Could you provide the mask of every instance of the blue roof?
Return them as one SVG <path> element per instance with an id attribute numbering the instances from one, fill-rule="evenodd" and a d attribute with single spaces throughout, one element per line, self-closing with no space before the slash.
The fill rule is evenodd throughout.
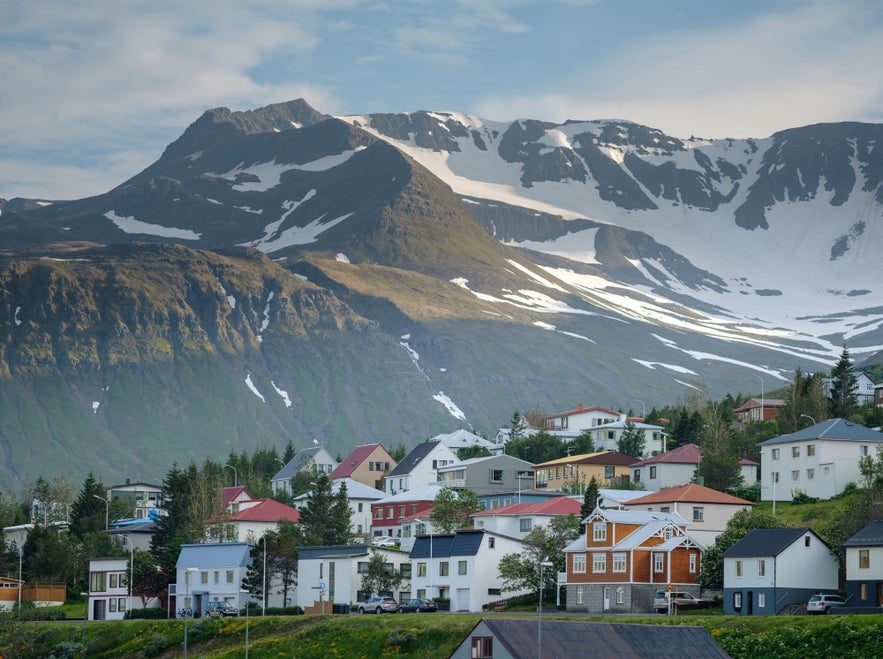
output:
<path id="1" fill-rule="evenodd" d="M 315 446 L 300 450 L 288 463 L 273 476 L 272 480 L 289 479 L 296 475 L 305 463 L 311 461 L 315 461 L 316 456 L 323 447 L 321 446 Z"/>
<path id="2" fill-rule="evenodd" d="M 477 554 L 486 530 L 465 530 L 455 532 L 454 534 L 436 535 L 431 536 L 427 535 L 417 537 L 410 553 L 411 558 L 421 558 L 455 556 L 473 556 Z"/>
<path id="3" fill-rule="evenodd" d="M 180 554 L 176 564 L 176 568 L 229 566 L 244 566 L 250 564 L 250 553 L 251 545 L 247 543 L 208 543 L 198 544 L 182 545 Z"/>
<path id="4" fill-rule="evenodd" d="M 883 433 L 874 430 L 858 424 L 839 418 L 835 418 L 818 423 L 790 434 L 782 435 L 759 443 L 760 446 L 788 443 L 799 441 L 820 440 L 858 441 L 883 442 Z"/>

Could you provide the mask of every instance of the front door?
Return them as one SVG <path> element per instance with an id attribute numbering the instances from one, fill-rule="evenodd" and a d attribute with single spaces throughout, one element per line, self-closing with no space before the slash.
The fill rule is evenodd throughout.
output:
<path id="1" fill-rule="evenodd" d="M 93 615 L 92 620 L 105 620 L 106 616 L 106 600 L 100 599 L 95 599 L 94 602 Z"/>
<path id="2" fill-rule="evenodd" d="M 753 591 L 748 591 L 746 599 L 747 599 L 746 606 L 747 604 L 747 615 L 753 615 Z"/>
<path id="3" fill-rule="evenodd" d="M 610 609 L 610 586 L 604 586 L 603 591 L 603 611 L 607 613 Z"/>
<path id="4" fill-rule="evenodd" d="M 883 583 L 878 583 L 877 590 L 877 606 L 883 606 Z"/>

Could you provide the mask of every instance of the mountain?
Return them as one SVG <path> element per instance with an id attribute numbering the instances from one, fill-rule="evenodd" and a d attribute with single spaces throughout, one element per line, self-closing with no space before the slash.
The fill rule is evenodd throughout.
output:
<path id="1" fill-rule="evenodd" d="M 9 199 L 0 206 L 0 469 L 9 489 L 35 476 L 68 471 L 78 480 L 90 469 L 107 482 L 129 478 L 158 482 L 171 464 L 317 439 L 340 454 L 365 441 L 410 445 L 458 425 L 491 435 L 519 409 L 558 411 L 582 403 L 628 409 L 676 402 L 702 385 L 718 398 L 726 392 L 771 390 L 790 378 L 794 369 L 828 370 L 845 342 L 858 360 L 883 345 L 883 301 L 872 274 L 880 248 L 883 163 L 876 145 L 883 126 L 851 123 L 792 128 L 762 140 L 682 140 L 623 121 L 500 123 L 442 111 L 331 118 L 298 100 L 246 112 L 217 109 L 204 113 L 148 168 L 101 196 L 63 201 Z"/>

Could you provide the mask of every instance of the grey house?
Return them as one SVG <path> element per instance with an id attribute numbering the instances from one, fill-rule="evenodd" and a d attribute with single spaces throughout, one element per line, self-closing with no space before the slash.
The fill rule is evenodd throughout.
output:
<path id="1" fill-rule="evenodd" d="M 883 521 L 878 520 L 870 523 L 844 543 L 845 554 L 846 596 L 847 605 L 851 607 L 883 607 Z"/>
<path id="2" fill-rule="evenodd" d="M 492 456 L 468 459 L 454 464 L 439 468 L 438 472 L 441 484 L 454 490 L 465 489 L 473 490 L 480 496 L 505 491 L 511 492 L 532 487 L 533 481 L 533 463 L 509 455 L 502 454 Z"/>

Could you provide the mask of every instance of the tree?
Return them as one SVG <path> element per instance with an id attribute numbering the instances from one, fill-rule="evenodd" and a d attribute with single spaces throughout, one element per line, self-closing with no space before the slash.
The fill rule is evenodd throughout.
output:
<path id="1" fill-rule="evenodd" d="M 584 429 L 579 434 L 571 443 L 571 446 L 575 455 L 587 454 L 596 452 L 596 448 L 594 444 L 593 437 L 590 429 Z"/>
<path id="2" fill-rule="evenodd" d="M 856 392 L 857 382 L 849 352 L 844 344 L 840 359 L 831 371 L 830 412 L 832 418 L 848 418 L 857 410 L 858 406 Z"/>
<path id="3" fill-rule="evenodd" d="M 513 414 L 510 424 L 510 429 L 509 440 L 510 442 L 519 440 L 523 438 L 527 429 L 529 427 L 527 422 L 517 409 Z"/>
<path id="4" fill-rule="evenodd" d="M 563 457 L 567 454 L 567 445 L 560 437 L 552 435 L 545 431 L 539 431 L 517 440 L 511 441 L 506 444 L 506 454 L 537 464 Z"/>
<path id="5" fill-rule="evenodd" d="M 456 453 L 459 460 L 463 461 L 468 459 L 480 457 L 488 457 L 492 455 L 491 451 L 487 447 L 476 445 L 459 448 Z"/>
<path id="6" fill-rule="evenodd" d="M 93 473 L 89 473 L 78 496 L 71 509 L 70 532 L 81 540 L 86 533 L 94 531 L 105 531 L 105 520 L 109 518 L 109 503 L 106 499 L 106 488 L 94 478 Z"/>
<path id="7" fill-rule="evenodd" d="M 580 512 L 581 518 L 585 519 L 595 508 L 598 504 L 598 500 L 600 495 L 598 482 L 593 474 L 587 486 Z"/>
<path id="8" fill-rule="evenodd" d="M 270 538 L 263 541 L 267 543 L 268 561 L 268 570 L 272 570 L 270 577 L 277 576 L 281 585 L 277 592 L 283 596 L 283 602 L 287 602 L 289 592 L 297 586 L 298 578 L 298 549 L 302 542 L 300 528 L 293 522 L 285 520 L 280 520 L 275 531 L 269 531 Z"/>
<path id="9" fill-rule="evenodd" d="M 553 518 L 548 525 L 535 526 L 523 540 L 524 552 L 504 555 L 500 561 L 498 570 L 503 582 L 503 590 L 510 591 L 529 589 L 538 591 L 540 584 L 540 562 L 551 562 L 553 566 L 542 569 L 543 587 L 551 593 L 555 592 L 557 573 L 566 570 L 566 557 L 563 550 L 584 531 L 580 518 L 572 514 Z"/>
<path id="10" fill-rule="evenodd" d="M 142 607 L 146 607 L 148 602 L 154 598 L 159 597 L 166 588 L 170 579 L 168 575 L 160 571 L 151 552 L 136 549 L 132 555 L 133 565 L 133 580 L 132 591 L 133 595 L 137 595 L 141 597 Z"/>
<path id="11" fill-rule="evenodd" d="M 708 548 L 703 556 L 697 581 L 703 588 L 718 589 L 723 588 L 723 553 L 754 529 L 777 528 L 782 528 L 786 526 L 770 514 L 750 509 L 744 509 L 735 513 L 728 523 L 725 529 L 716 539 L 714 545 Z"/>
<path id="12" fill-rule="evenodd" d="M 624 430 L 617 443 L 617 452 L 639 459 L 643 456 L 645 445 L 645 435 L 644 430 L 637 427 L 636 424 L 629 420 L 625 425 Z"/>
<path id="13" fill-rule="evenodd" d="M 475 491 L 468 489 L 454 490 L 444 486 L 436 497 L 431 510 L 430 518 L 434 527 L 446 534 L 472 526 L 471 515 L 484 509 Z"/>
<path id="14" fill-rule="evenodd" d="M 382 551 L 372 547 L 371 554 L 366 570 L 362 575 L 361 588 L 368 597 L 394 592 L 399 586 L 403 580 L 403 575 L 395 570 L 393 564 L 386 562 L 386 558 Z"/>
<path id="15" fill-rule="evenodd" d="M 75 537 L 54 527 L 35 526 L 29 533 L 22 550 L 22 573 L 24 581 L 48 581 L 63 582 L 73 589 L 79 580 L 83 580 L 85 572 L 85 564 L 79 553 L 79 548 Z"/>
<path id="16" fill-rule="evenodd" d="M 400 462 L 406 457 L 407 453 L 406 448 L 403 443 L 400 443 L 394 446 L 390 452 L 391 457 L 396 463 Z"/>
<path id="17" fill-rule="evenodd" d="M 341 481 L 341 485 L 336 495 L 332 491 L 332 484 L 325 472 L 314 472 L 315 480 L 314 488 L 309 492 L 305 507 L 300 510 L 300 525 L 304 545 L 346 545 L 351 534 L 350 528 L 351 522 L 345 482 Z"/>
<path id="18" fill-rule="evenodd" d="M 742 480 L 738 456 L 732 440 L 732 424 L 721 404 L 709 400 L 703 411 L 704 424 L 703 437 L 700 446 L 701 459 L 696 471 L 699 479 L 705 486 L 715 490 L 724 491 L 738 486 Z"/>
<path id="19" fill-rule="evenodd" d="M 824 383 L 820 374 L 804 374 L 799 367 L 787 388 L 784 398 L 785 403 L 776 418 L 779 430 L 785 434 L 793 432 L 811 423 L 811 421 L 803 419 L 804 415 L 810 417 L 818 423 L 828 418 L 829 404 L 824 391 Z"/>

